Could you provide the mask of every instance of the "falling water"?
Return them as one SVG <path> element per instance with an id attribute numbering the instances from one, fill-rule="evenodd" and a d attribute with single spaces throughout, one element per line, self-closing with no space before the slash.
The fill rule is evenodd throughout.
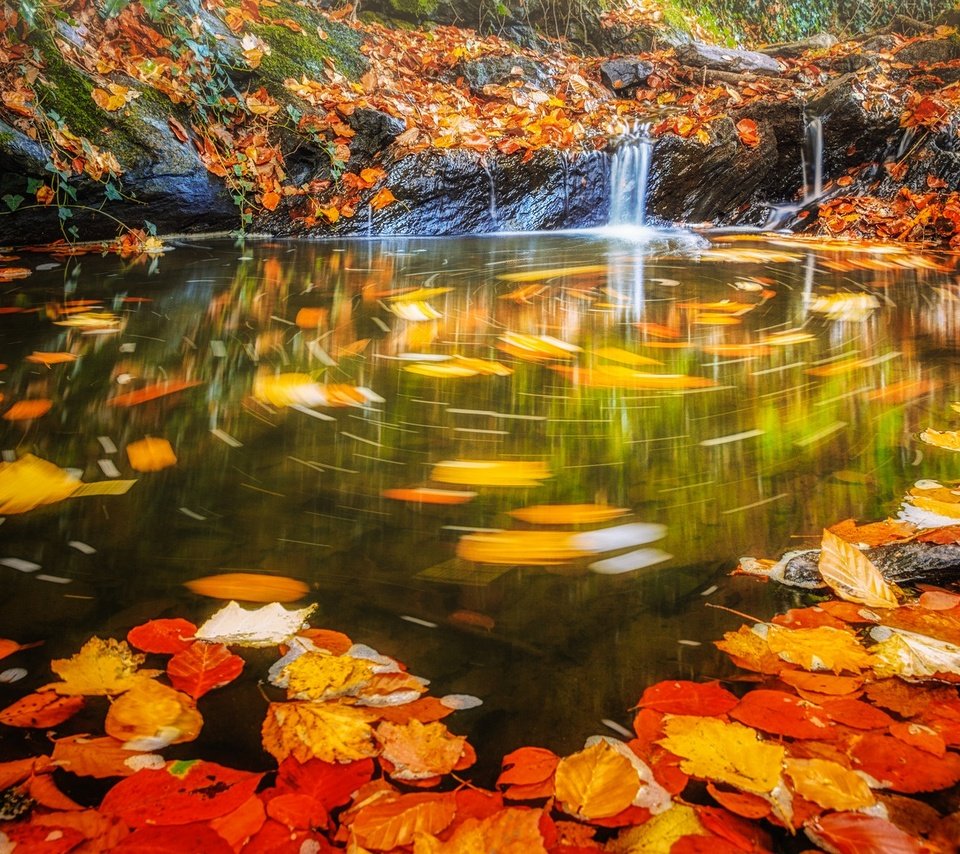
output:
<path id="1" fill-rule="evenodd" d="M 610 207 L 609 224 L 614 225 L 645 225 L 649 169 L 651 156 L 652 141 L 649 135 L 649 126 L 643 125 L 622 137 L 612 156 L 610 179 Z"/>
<path id="2" fill-rule="evenodd" d="M 807 203 L 820 197 L 823 192 L 823 127 L 819 115 L 811 118 L 806 116 L 804 145 L 802 155 L 805 186 L 803 203 Z"/>
<path id="3" fill-rule="evenodd" d="M 493 171 L 488 161 L 481 158 L 481 165 L 488 178 L 489 195 L 488 206 L 488 211 L 490 219 L 495 230 L 499 228 L 499 215 L 496 197 L 496 186 Z"/>

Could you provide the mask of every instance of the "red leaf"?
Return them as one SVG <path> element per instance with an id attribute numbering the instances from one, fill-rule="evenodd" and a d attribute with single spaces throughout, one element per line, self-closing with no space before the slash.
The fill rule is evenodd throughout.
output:
<path id="1" fill-rule="evenodd" d="M 838 812 L 819 817 L 807 829 L 808 835 L 819 845 L 841 854 L 920 854 L 927 850 L 920 840 L 916 839 L 886 820 L 860 813 Z"/>
<path id="2" fill-rule="evenodd" d="M 939 757 L 943 756 L 946 751 L 946 744 L 942 736 L 934 729 L 922 724 L 911 722 L 894 722 L 889 728 L 891 735 L 903 742 Z"/>
<path id="3" fill-rule="evenodd" d="M 41 691 L 24 696 L 0 712 L 0 722 L 9 726 L 40 728 L 53 727 L 67 720 L 84 707 L 85 703 L 83 696 L 62 696 L 52 691 Z"/>
<path id="4" fill-rule="evenodd" d="M 167 666 L 167 674 L 174 688 L 197 699 L 211 690 L 227 684 L 237 677 L 242 671 L 244 662 L 241 657 L 231 653 L 225 645 L 208 643 L 203 641 L 195 641 L 191 646 L 171 658 Z"/>
<path id="5" fill-rule="evenodd" d="M 257 834 L 252 837 L 242 849 L 243 854 L 302 854 L 305 850 L 316 854 L 343 854 L 343 849 L 334 847 L 320 834 L 305 831 L 293 832 L 286 826 L 274 820 L 267 820 Z"/>
<path id="6" fill-rule="evenodd" d="M 742 854 L 743 849 L 724 839 L 711 835 L 687 835 L 677 839 L 670 848 L 670 854 Z"/>
<path id="7" fill-rule="evenodd" d="M 279 822 L 292 830 L 324 829 L 328 821 L 327 811 L 318 799 L 310 795 L 297 793 L 288 793 L 274 796 L 266 802 L 266 812 L 269 817 Z"/>
<path id="8" fill-rule="evenodd" d="M 176 827 L 143 827 L 123 838 L 116 846 L 111 849 L 114 854 L 169 854 L 174 851 L 180 854 L 233 854 L 233 849 L 223 838 L 208 826 L 200 821 Z"/>
<path id="9" fill-rule="evenodd" d="M 722 687 L 718 682 L 698 683 L 687 681 L 663 681 L 646 689 L 638 702 L 638 706 L 672 714 L 687 715 L 712 716 L 726 714 L 738 704 L 737 697 Z"/>
<path id="10" fill-rule="evenodd" d="M 885 729 L 894 723 L 894 719 L 878 708 L 862 701 L 854 699 L 838 699 L 822 703 L 822 708 L 829 718 L 838 723 L 857 729 Z"/>
<path id="11" fill-rule="evenodd" d="M 375 767 L 371 758 L 343 764 L 331 764 L 318 759 L 312 759 L 304 764 L 289 756 L 280 764 L 276 785 L 277 791 L 283 793 L 303 793 L 317 799 L 328 811 L 349 802 L 356 791 L 372 779 Z"/>
<path id="12" fill-rule="evenodd" d="M 100 808 L 104 814 L 117 816 L 133 827 L 142 827 L 150 824 L 163 825 L 181 825 L 222 816 L 236 809 L 254 793 L 263 775 L 235 770 L 213 763 L 199 760 L 174 762 L 162 770 L 143 769 L 116 784 L 105 796 Z"/>
<path id="13" fill-rule="evenodd" d="M 892 736 L 868 733 L 853 746 L 851 753 L 856 769 L 864 771 L 896 792 L 907 793 L 933 791 L 946 788 L 960 781 L 960 754 L 948 752 L 942 757 L 938 758 L 923 750 L 900 741 Z"/>
<path id="14" fill-rule="evenodd" d="M 24 823 L 4 823 L 3 832 L 17 850 L 34 854 L 64 854 L 79 845 L 84 839 L 83 833 L 71 828 L 57 828 L 58 833 L 53 833 L 50 827 L 40 826 Z"/>
<path id="15" fill-rule="evenodd" d="M 767 800 L 755 794 L 736 791 L 727 791 L 719 788 L 712 782 L 707 782 L 707 790 L 715 800 L 731 812 L 749 819 L 761 819 L 770 815 L 772 810 L 771 805 Z"/>
<path id="16" fill-rule="evenodd" d="M 736 125 L 737 132 L 742 143 L 749 147 L 754 147 L 759 144 L 760 138 L 757 127 L 756 122 L 751 119 L 741 119 Z"/>
<path id="17" fill-rule="evenodd" d="M 768 849 L 771 841 L 769 837 L 761 828 L 739 816 L 720 808 L 705 806 L 696 807 L 698 817 L 703 825 L 712 833 L 726 841 L 736 846 L 742 851 L 764 850 Z"/>
<path id="18" fill-rule="evenodd" d="M 828 740 L 837 736 L 818 707 L 786 692 L 762 689 L 758 689 L 748 693 L 729 715 L 737 721 L 768 733 L 803 739 L 817 739 Z"/>
<path id="19" fill-rule="evenodd" d="M 194 624 L 184 619 L 177 618 L 151 620 L 130 630 L 127 635 L 127 641 L 136 648 L 148 653 L 171 654 L 183 651 L 190 646 L 197 629 Z"/>
<path id="20" fill-rule="evenodd" d="M 523 747 L 506 755 L 502 760 L 503 770 L 497 779 L 496 786 L 504 788 L 504 796 L 513 800 L 526 800 L 552 796 L 554 792 L 554 774 L 560 758 L 547 749 L 532 747 Z"/>

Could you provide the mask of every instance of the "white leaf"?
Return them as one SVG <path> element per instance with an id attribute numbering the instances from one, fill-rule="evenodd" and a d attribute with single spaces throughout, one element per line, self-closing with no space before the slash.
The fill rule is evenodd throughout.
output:
<path id="1" fill-rule="evenodd" d="M 937 673 L 948 673 L 960 675 L 960 646 L 913 632 L 879 625 L 871 630 L 871 636 L 880 643 L 868 650 L 879 659 L 873 669 L 881 676 L 896 675 L 906 679 L 922 679 L 931 677 Z"/>
<path id="2" fill-rule="evenodd" d="M 300 630 L 317 605 L 312 605 L 302 609 L 288 611 L 278 603 L 272 603 L 253 610 L 245 610 L 235 601 L 231 601 L 198 628 L 195 637 L 200 640 L 237 646 L 258 647 L 274 646 L 287 641 Z"/>

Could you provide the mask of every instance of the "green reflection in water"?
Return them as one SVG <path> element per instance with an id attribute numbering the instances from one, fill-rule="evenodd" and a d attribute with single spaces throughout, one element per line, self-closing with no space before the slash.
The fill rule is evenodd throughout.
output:
<path id="1" fill-rule="evenodd" d="M 923 260 L 716 239 L 713 248 L 741 254 L 722 258 L 700 253 L 706 241 L 663 237 L 644 243 L 573 234 L 470 239 L 183 244 L 153 264 L 84 257 L 9 286 L 1 305 L 31 309 L 2 317 L 6 400 L 45 396 L 55 402 L 49 415 L 32 422 L 2 422 L 6 459 L 29 453 L 83 472 L 84 481 L 105 481 L 104 459 L 138 482 L 126 495 L 76 499 L 5 519 L 1 555 L 32 561 L 56 582 L 4 566 L 3 636 L 47 640 L 27 681 L 1 689 L 9 700 L 50 679 L 44 662 L 71 653 L 92 633 L 121 636 L 134 624 L 159 615 L 205 619 L 219 604 L 187 593 L 183 581 L 226 570 L 266 571 L 306 580 L 320 605 L 316 621 L 403 659 L 438 692 L 473 692 L 486 703 L 453 719 L 453 729 L 471 734 L 490 770 L 505 750 L 531 742 L 570 752 L 606 718 L 623 723 L 644 685 L 667 676 L 702 678 L 731 672 L 709 643 L 741 620 L 703 605 L 707 600 L 764 618 L 800 599 L 796 593 L 726 576 L 740 554 L 772 556 L 786 548 L 813 546 L 824 526 L 849 516 L 868 519 L 894 513 L 902 490 L 918 477 L 951 479 L 956 471 L 949 456 L 915 441 L 923 427 L 950 428 L 959 317 L 951 270 Z M 634 521 L 665 524 L 668 561 L 622 576 L 594 574 L 585 559 L 559 566 L 479 565 L 455 557 L 458 538 L 472 529 L 530 528 L 506 513 L 531 504 L 590 502 L 629 507 Z M 384 498 L 383 490 L 421 486 L 471 489 L 429 481 L 434 464 L 455 460 L 543 461 L 553 475 L 535 487 L 475 487 L 477 499 L 461 505 L 410 504 Z M 229 696 L 204 699 L 209 722 L 196 753 L 221 753 L 234 764 L 263 765 L 257 735 L 264 702 L 254 687 L 267 656 Z M 251 394 L 257 377 L 297 372 L 321 383 L 368 388 L 377 395 L 366 406 L 293 409 L 264 405 Z M 403 370 L 409 353 L 490 359 L 514 370 L 510 376 L 424 377 Z M 123 320 L 119 331 L 102 334 L 50 324 L 65 299 L 95 299 Z M 180 460 L 172 470 L 139 475 L 126 464 L 125 445 L 149 435 L 169 438 Z M 500 348 L 507 333 L 548 336 L 581 348 L 572 360 L 527 360 Z M 843 321 L 812 312 L 814 298 L 838 293 L 874 294 L 876 307 Z M 196 387 L 128 409 L 108 405 L 115 394 L 170 379 L 199 381 Z M 403 319 L 392 297 L 417 288 L 450 288 L 426 301 L 434 319 Z M 48 367 L 23 361 L 32 350 L 73 352 L 78 362 Z M 660 379 L 631 384 L 609 379 L 613 370 L 650 372 Z M 660 363 L 631 366 L 605 348 L 618 348 Z M 673 374 L 709 380 L 707 388 L 680 388 Z M 502 278 L 539 269 L 556 271 L 521 282 Z"/>

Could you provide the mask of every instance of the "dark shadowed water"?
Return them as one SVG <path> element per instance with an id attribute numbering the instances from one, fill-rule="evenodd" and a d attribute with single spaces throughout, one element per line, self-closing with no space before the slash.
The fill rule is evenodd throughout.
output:
<path id="1" fill-rule="evenodd" d="M 129 628 L 155 616 L 203 620 L 224 603 L 189 592 L 183 582 L 229 570 L 276 574 L 306 581 L 319 607 L 312 621 L 401 659 L 437 693 L 477 694 L 484 704 L 447 720 L 478 747 L 481 779 L 510 748 L 533 743 L 570 753 L 610 721 L 627 727 L 643 686 L 667 677 L 702 679 L 733 672 L 710 642 L 743 621 L 709 602 L 765 618 L 800 601 L 797 593 L 728 575 L 741 555 L 767 556 L 817 543 L 822 527 L 851 516 L 867 520 L 895 513 L 901 493 L 917 478 L 952 478 L 951 459 L 916 440 L 919 430 L 955 428 L 960 295 L 952 258 L 789 245 L 743 238 L 581 233 L 425 240 L 182 242 L 157 259 L 23 257 L 8 264 L 43 269 L 0 290 L 1 409 L 26 397 L 52 400 L 48 415 L 0 423 L 4 461 L 33 454 L 94 482 L 137 480 L 124 494 L 77 497 L 7 517 L 0 528 L 0 636 L 46 644 L 20 656 L 29 677 L 0 689 L 0 706 L 51 680 L 49 658 L 72 655 L 90 635 L 123 637 Z M 459 538 L 482 531 L 548 529 L 507 515 L 529 505 L 603 503 L 630 511 L 619 520 L 557 528 L 582 531 L 641 522 L 665 526 L 622 529 L 619 542 L 587 537 L 589 555 L 565 560 L 504 543 L 489 564 L 456 556 Z M 275 655 L 251 652 L 242 682 L 199 701 L 207 722 L 200 743 L 176 749 L 241 766 L 267 767 L 258 737 L 265 701 L 255 686 Z M 542 476 L 528 486 L 450 483 L 433 467 L 444 461 L 539 463 Z M 155 473 L 131 470 L 125 448 L 146 436 L 167 438 L 177 453 L 177 465 Z M 477 493 L 463 504 L 427 504 L 386 497 L 384 491 L 416 487 Z M 164 381 L 195 382 L 190 388 L 130 407 L 109 404 L 114 396 Z M 5 732 L 3 760 L 43 747 L 43 734 L 21 738 Z M 73 353 L 78 361 L 52 365 L 24 361 L 33 351 Z M 78 307 L 116 317 L 61 327 Z M 265 395 L 277 375 L 307 375 Z M 323 395 L 346 400 L 356 406 L 323 406 Z M 475 466 L 447 467 L 469 482 Z"/>

